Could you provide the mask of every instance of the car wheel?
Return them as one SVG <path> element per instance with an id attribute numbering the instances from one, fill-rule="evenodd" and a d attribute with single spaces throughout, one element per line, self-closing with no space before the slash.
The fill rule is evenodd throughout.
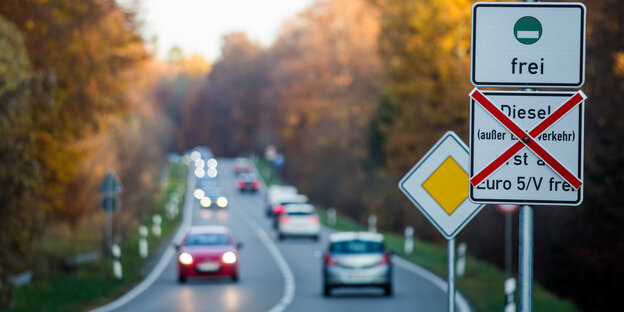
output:
<path id="1" fill-rule="evenodd" d="M 392 284 L 387 284 L 389 285 L 384 286 L 384 295 L 387 296 L 392 296 L 393 294 Z"/>
<path id="2" fill-rule="evenodd" d="M 323 295 L 324 297 L 328 297 L 331 296 L 331 292 L 332 288 L 330 285 L 324 284 L 323 291 Z"/>
<path id="3" fill-rule="evenodd" d="M 178 282 L 181 283 L 185 283 L 187 281 L 187 277 L 182 275 L 179 275 L 178 278 Z"/>
<path id="4" fill-rule="evenodd" d="M 284 235 L 280 233 L 278 236 L 278 239 L 281 240 L 279 241 L 284 240 L 285 236 Z"/>
<path id="5" fill-rule="evenodd" d="M 319 239 L 319 235 L 316 235 L 311 238 L 315 241 L 319 241 L 320 237 Z"/>
<path id="6" fill-rule="evenodd" d="M 238 274 L 235 274 L 231 276 L 232 281 L 234 282 L 238 282 L 239 279 Z"/>

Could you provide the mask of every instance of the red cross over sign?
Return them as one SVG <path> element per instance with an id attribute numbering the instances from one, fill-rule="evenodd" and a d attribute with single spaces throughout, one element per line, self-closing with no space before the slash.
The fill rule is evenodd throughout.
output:
<path id="1" fill-rule="evenodd" d="M 585 95 L 582 91 L 572 92 L 522 92 L 500 91 L 481 91 L 475 88 L 470 94 L 471 100 L 471 137 L 470 141 L 471 157 L 470 200 L 479 203 L 500 203 L 578 205 L 582 201 L 583 121 Z"/>

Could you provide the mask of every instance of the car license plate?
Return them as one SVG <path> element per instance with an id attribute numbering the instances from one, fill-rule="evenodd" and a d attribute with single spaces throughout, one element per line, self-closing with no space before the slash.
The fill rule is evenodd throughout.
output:
<path id="1" fill-rule="evenodd" d="M 343 277 L 346 281 L 353 282 L 363 283 L 367 283 L 372 281 L 372 277 L 368 274 L 356 273 L 347 273 L 343 275 Z"/>
<path id="2" fill-rule="evenodd" d="M 197 267 L 197 270 L 203 272 L 214 272 L 219 270 L 219 264 L 214 262 L 202 262 L 204 263 L 200 263 Z"/>

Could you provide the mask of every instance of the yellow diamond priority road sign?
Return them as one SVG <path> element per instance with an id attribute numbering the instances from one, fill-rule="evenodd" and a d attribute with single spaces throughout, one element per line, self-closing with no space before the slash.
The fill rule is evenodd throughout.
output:
<path id="1" fill-rule="evenodd" d="M 447 239 L 454 238 L 461 230 L 482 208 L 484 204 L 476 204 L 468 200 L 469 182 L 468 174 L 470 166 L 468 148 L 454 132 L 448 131 L 428 152 L 399 182 L 399 188 L 412 202 Z"/>

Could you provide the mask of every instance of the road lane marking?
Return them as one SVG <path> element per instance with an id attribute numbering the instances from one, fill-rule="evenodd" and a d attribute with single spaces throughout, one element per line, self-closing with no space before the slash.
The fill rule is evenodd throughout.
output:
<path id="1" fill-rule="evenodd" d="M 447 282 L 442 279 L 438 276 L 427 270 L 409 261 L 397 256 L 393 257 L 394 263 L 411 272 L 422 277 L 439 288 L 445 292 L 447 291 Z M 469 305 L 467 301 L 461 293 L 456 292 L 456 304 L 459 311 L 466 312 L 470 312 L 471 310 Z"/>
<path id="2" fill-rule="evenodd" d="M 293 300 L 295 295 L 295 290 L 296 288 L 294 275 L 289 265 L 273 241 L 266 232 L 262 229 L 260 225 L 247 214 L 247 212 L 243 212 L 239 214 L 242 218 L 241 219 L 251 228 L 256 228 L 256 234 L 265 246 L 277 264 L 283 276 L 284 284 L 284 288 L 282 296 L 276 305 L 267 311 L 269 312 L 283 312 Z M 240 207 L 240 204 L 235 206 Z"/>
<path id="3" fill-rule="evenodd" d="M 157 264 L 147 277 L 140 283 L 125 294 L 114 301 L 90 311 L 91 312 L 105 312 L 112 311 L 121 307 L 129 302 L 138 296 L 151 286 L 163 272 L 173 257 L 176 252 L 171 248 L 167 246 L 164 253 Z M 184 211 L 184 218 L 182 223 L 172 240 L 174 243 L 181 242 L 184 236 L 192 224 L 192 209 L 194 202 L 194 198 L 192 193 L 190 190 L 194 189 L 195 181 L 194 177 L 189 169 L 189 173 L 187 181 L 187 188 Z"/>

